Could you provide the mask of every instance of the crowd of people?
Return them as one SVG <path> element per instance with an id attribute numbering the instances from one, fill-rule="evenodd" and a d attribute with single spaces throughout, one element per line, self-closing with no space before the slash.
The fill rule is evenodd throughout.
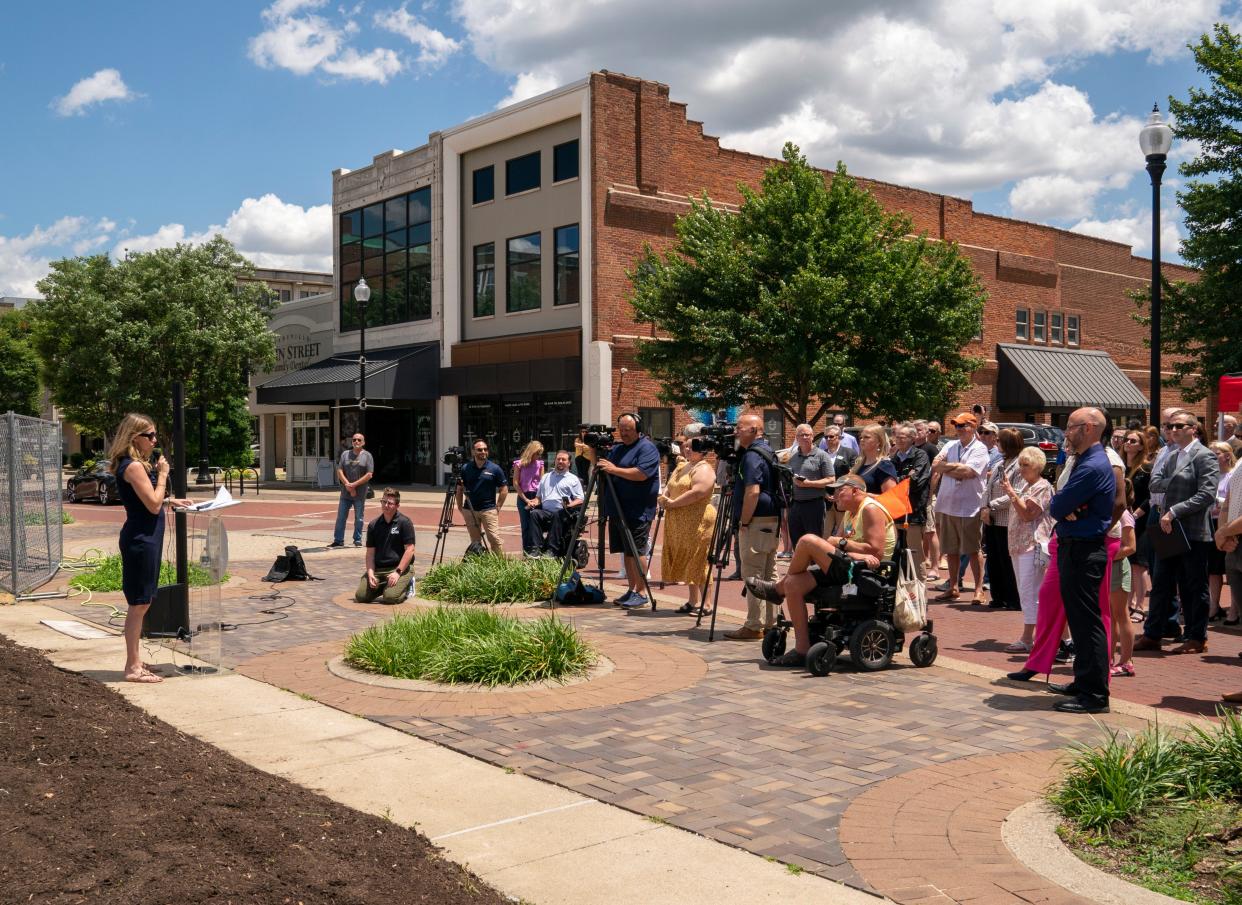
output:
<path id="1" fill-rule="evenodd" d="M 1174 406 L 1163 412 L 1159 429 L 1135 421 L 1117 430 L 1101 410 L 1086 407 L 1070 414 L 1054 471 L 1042 449 L 970 411 L 952 417 L 953 438 L 944 438 L 937 420 L 864 425 L 855 439 L 838 416 L 819 436 L 808 423 L 796 426 L 792 446 L 777 452 L 765 441 L 761 416 L 744 414 L 735 427 L 736 449 L 726 456 L 700 422 L 687 425 L 663 455 L 630 412 L 617 419 L 614 443 L 588 444 L 584 424 L 573 452 L 558 449 L 548 472 L 543 444 L 532 440 L 505 474 L 482 439 L 475 440 L 454 493 L 474 550 L 502 552 L 498 514 L 511 491 L 516 498 L 525 555 L 565 555 L 590 482 L 597 479 L 599 512 L 609 525 L 609 550 L 623 557 L 626 590 L 612 602 L 628 610 L 649 605 L 647 564 L 658 514 L 664 515 L 660 581 L 688 587 L 683 614 L 704 615 L 712 546 L 722 525 L 730 530 L 748 608 L 743 626 L 724 634 L 731 641 L 759 640 L 776 622 L 776 607 L 785 604 L 796 640 L 777 665 L 802 666 L 808 648 L 806 597 L 819 584 L 844 584 L 856 564 L 874 568 L 904 542 L 919 582 L 937 582 L 931 600 L 1020 612 L 1007 652 L 1026 655 L 1025 665 L 1008 677 L 1021 683 L 1050 672 L 1055 662 L 1073 662 L 1074 682 L 1050 687 L 1069 696 L 1057 709 L 1092 714 L 1107 710 L 1110 679 L 1135 676 L 1134 651 L 1200 656 L 1208 651 L 1210 626 L 1236 627 L 1242 620 L 1242 483 L 1232 481 L 1242 449 L 1242 427 L 1232 415 L 1223 417 L 1224 437 L 1214 442 L 1194 414 Z M 141 619 L 154 596 L 168 463 L 156 454 L 152 419 L 132 414 L 119 426 L 111 455 L 127 517 L 120 539 L 127 601 L 125 678 L 140 682 L 159 681 L 137 656 Z M 400 510 L 400 493 L 387 487 L 381 495 L 381 513 L 365 527 L 366 565 L 356 599 L 397 603 L 411 593 L 414 526 Z M 341 491 L 332 544 L 339 548 L 352 510 L 354 545 L 363 546 L 364 505 L 375 464 L 357 432 L 336 465 Z M 898 521 L 880 500 L 896 487 L 910 505 Z M 783 555 L 790 563 L 778 581 L 776 563 Z M 1223 695 L 1242 704 L 1242 692 Z"/>

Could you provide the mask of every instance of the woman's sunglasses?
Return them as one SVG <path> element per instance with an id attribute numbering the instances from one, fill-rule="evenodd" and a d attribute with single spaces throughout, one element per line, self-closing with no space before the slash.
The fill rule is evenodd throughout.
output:
<path id="1" fill-rule="evenodd" d="M 155 442 L 157 438 L 157 433 L 153 429 L 152 431 L 142 432 L 137 434 L 136 436 L 145 437 L 151 442 Z"/>

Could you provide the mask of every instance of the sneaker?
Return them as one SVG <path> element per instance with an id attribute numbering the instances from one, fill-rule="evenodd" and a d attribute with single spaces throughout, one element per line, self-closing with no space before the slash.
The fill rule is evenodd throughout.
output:
<path id="1" fill-rule="evenodd" d="M 625 593 L 613 600 L 613 605 L 618 606 L 624 606 L 629 599 L 636 593 L 628 589 Z"/>
<path id="2" fill-rule="evenodd" d="M 1054 659 L 1056 663 L 1065 664 L 1072 663 L 1074 659 L 1074 646 L 1072 641 L 1061 641 L 1056 652 Z"/>
<path id="3" fill-rule="evenodd" d="M 345 545 L 343 541 L 334 541 L 327 545 L 327 548 L 331 549 L 338 548 L 343 548 Z"/>
<path id="4" fill-rule="evenodd" d="M 647 606 L 649 601 L 644 595 L 637 593 L 630 593 L 626 599 L 620 602 L 620 606 L 626 609 L 635 609 Z"/>
<path id="5" fill-rule="evenodd" d="M 352 543 L 355 548 L 359 548 L 363 546 L 363 544 L 361 540 L 356 540 Z"/>
<path id="6" fill-rule="evenodd" d="M 776 554 L 776 559 L 786 561 L 791 560 L 793 555 L 792 552 L 781 552 Z"/>

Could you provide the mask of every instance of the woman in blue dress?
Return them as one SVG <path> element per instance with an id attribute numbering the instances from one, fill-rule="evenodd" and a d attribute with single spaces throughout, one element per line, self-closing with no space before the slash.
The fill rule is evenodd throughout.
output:
<path id="1" fill-rule="evenodd" d="M 126 649 L 125 679 L 132 682 L 151 683 L 163 681 L 140 658 L 140 636 L 144 616 L 155 597 L 158 584 L 164 532 L 163 508 L 169 472 L 169 461 L 161 456 L 153 465 L 151 459 L 157 437 L 153 421 L 145 415 L 127 414 L 119 426 L 109 452 L 112 472 L 116 477 L 119 496 L 125 508 L 126 520 L 121 530 L 119 542 L 122 565 L 122 585 L 128 607 L 124 625 Z"/>

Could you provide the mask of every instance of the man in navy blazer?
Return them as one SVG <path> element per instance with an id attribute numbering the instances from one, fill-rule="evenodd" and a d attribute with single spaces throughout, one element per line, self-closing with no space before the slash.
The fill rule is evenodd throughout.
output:
<path id="1" fill-rule="evenodd" d="M 1172 446 L 1152 475 L 1150 486 L 1152 493 L 1163 494 L 1158 523 L 1147 530 L 1171 534 L 1180 526 L 1191 546 L 1187 553 L 1162 560 L 1154 571 L 1148 615 L 1142 636 L 1136 639 L 1135 650 L 1160 650 L 1161 630 L 1172 613 L 1175 591 L 1181 602 L 1184 632 L 1181 646 L 1170 652 L 1178 654 L 1206 652 L 1209 603 L 1208 560 L 1214 537 L 1210 525 L 1210 511 L 1215 501 L 1220 475 L 1215 454 L 1196 439 L 1197 417 L 1185 411 L 1176 411 L 1164 426 L 1171 432 Z"/>

